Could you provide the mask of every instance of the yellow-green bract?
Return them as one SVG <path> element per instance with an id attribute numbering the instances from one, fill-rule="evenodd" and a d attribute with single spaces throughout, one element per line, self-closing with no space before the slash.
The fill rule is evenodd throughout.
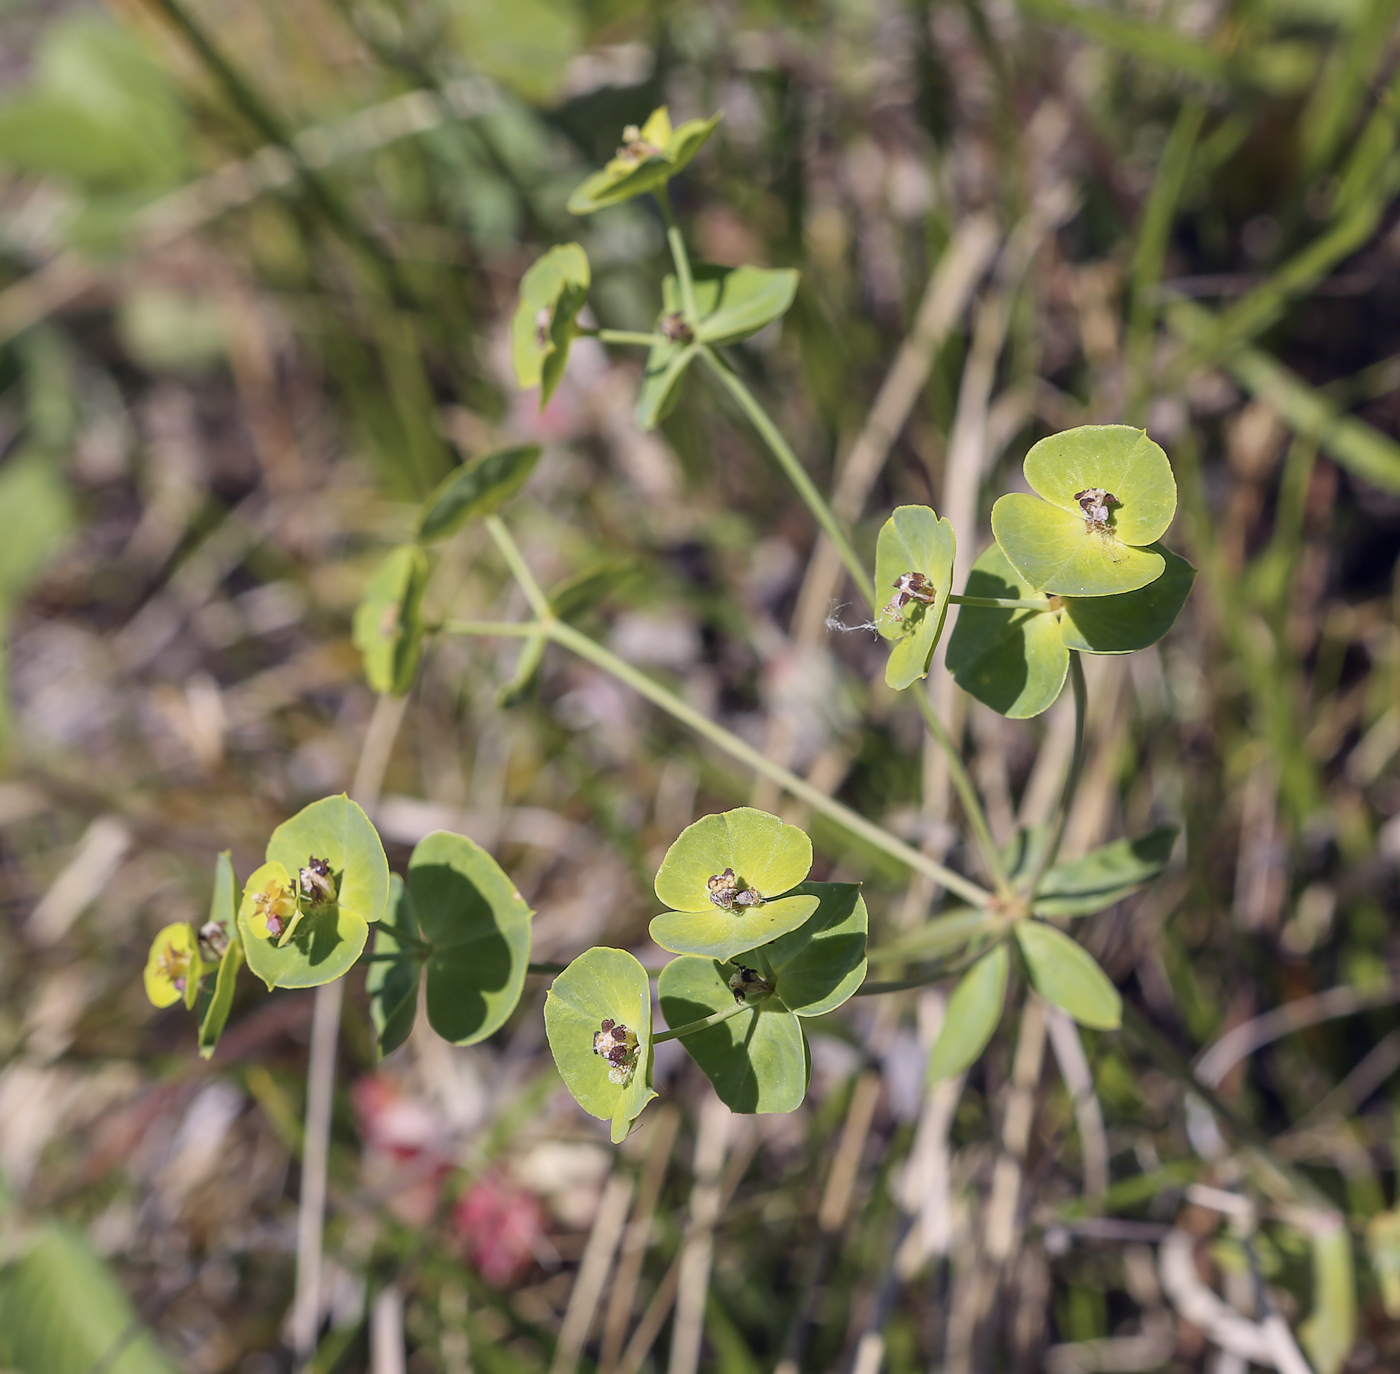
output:
<path id="1" fill-rule="evenodd" d="M 594 948 L 579 956 L 556 978 L 545 1000 L 545 1024 L 551 1051 L 563 1081 L 579 1105 L 592 1116 L 610 1120 L 613 1143 L 623 1141 L 655 1092 L 652 1086 L 652 1019 L 650 986 L 646 972 L 631 954 L 618 949 Z M 595 1050 L 595 1037 L 621 1027 L 635 1037 L 635 1049 L 630 1064 L 617 1066 Z"/>
<path id="2" fill-rule="evenodd" d="M 669 910 L 653 919 L 649 927 L 653 940 L 672 953 L 702 954 L 726 960 L 796 929 L 817 909 L 817 896 L 790 893 L 808 874 L 812 860 L 811 842 L 801 830 L 755 808 L 738 808 L 725 813 L 707 816 L 687 827 L 669 849 L 656 875 L 656 895 Z"/>
<path id="3" fill-rule="evenodd" d="M 394 550 L 375 573 L 354 615 L 352 637 L 362 656 L 366 679 L 374 692 L 401 695 L 408 691 L 416 677 L 422 650 L 423 632 L 420 617 L 421 600 L 427 580 L 427 555 L 418 545 L 405 545 Z"/>
<path id="4" fill-rule="evenodd" d="M 1036 590 L 1075 596 L 1106 596 L 1135 590 L 1157 580 L 1166 568 L 1162 555 L 1150 548 L 1169 527 L 1176 508 L 1176 490 L 1168 458 L 1143 430 L 1124 425 L 1083 426 L 1039 441 L 1026 456 L 1023 473 L 1036 496 L 1013 492 L 1000 498 L 992 509 L 992 531 L 1011 565 Z"/>
<path id="5" fill-rule="evenodd" d="M 528 269 L 521 281 L 519 302 L 512 323 L 512 359 L 517 381 L 522 388 L 540 387 L 540 407 L 544 407 L 564 373 L 577 315 L 586 299 L 590 281 L 589 263 L 583 249 L 576 242 L 555 246 Z"/>
<path id="6" fill-rule="evenodd" d="M 662 186 L 688 164 L 707 140 L 722 116 L 719 112 L 705 120 L 690 120 L 673 129 L 667 108 L 663 106 L 653 111 L 641 129 L 624 129 L 624 143 L 607 166 L 584 181 L 569 198 L 568 208 L 572 214 L 584 215 L 617 204 Z"/>
<path id="7" fill-rule="evenodd" d="M 926 506 L 903 506 L 896 509 L 882 527 L 876 546 L 876 583 L 878 595 L 890 598 L 888 604 L 876 610 L 875 625 L 882 637 L 895 642 L 886 667 L 886 684 L 899 691 L 928 674 L 931 657 L 942 631 L 952 584 L 956 539 L 951 523 Z"/>
<path id="8" fill-rule="evenodd" d="M 158 932 L 150 949 L 144 973 L 145 992 L 152 1004 L 160 1009 L 185 999 L 187 990 L 196 979 L 200 961 L 195 934 L 188 922 L 178 922 L 166 926 Z"/>

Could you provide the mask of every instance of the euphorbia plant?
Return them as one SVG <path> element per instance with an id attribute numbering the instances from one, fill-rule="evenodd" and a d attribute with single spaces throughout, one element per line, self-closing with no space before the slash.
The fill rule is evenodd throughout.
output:
<path id="1" fill-rule="evenodd" d="M 1193 569 L 1159 543 L 1175 514 L 1176 492 L 1168 457 L 1142 430 L 1120 425 L 1086 426 L 1040 440 L 1025 457 L 1026 493 L 1005 494 L 992 509 L 992 536 L 961 592 L 954 591 L 955 529 L 926 505 L 899 506 L 882 525 L 874 551 L 874 574 L 781 434 L 721 351 L 785 315 L 799 285 L 793 270 L 692 265 L 666 189 L 714 130 L 716 119 L 672 127 L 664 109 L 625 133 L 617 157 L 577 190 L 569 206 L 585 215 L 646 193 L 658 199 L 675 272 L 664 280 L 654 330 L 642 334 L 580 325 L 592 274 L 579 244 L 556 246 L 525 273 L 511 335 L 517 379 L 546 402 L 564 374 L 572 341 L 581 335 L 647 349 L 635 416 L 647 428 L 666 417 L 699 361 L 740 406 L 837 550 L 870 615 L 865 625 L 889 643 L 885 683 L 912 697 L 950 766 L 986 883 L 946 866 L 774 762 L 577 628 L 573 620 L 610 590 L 618 570 L 600 567 L 545 592 L 498 512 L 527 482 L 540 451 L 531 445 L 484 452 L 451 474 L 418 511 L 415 539 L 390 552 L 354 619 L 369 682 L 381 693 L 406 693 L 431 640 L 442 635 L 511 636 L 526 642 L 507 701 L 530 691 L 549 644 L 581 656 L 860 839 L 939 883 L 961 903 L 881 948 L 867 951 L 868 911 L 858 884 L 812 881 L 813 845 L 803 830 L 752 807 L 699 818 L 674 841 L 656 873 L 652 941 L 675 958 L 651 971 L 629 951 L 593 947 L 562 967 L 530 964 L 530 909 L 496 861 L 463 835 L 430 834 L 415 848 L 405 876 L 392 875 L 369 817 L 344 796 L 315 802 L 273 832 L 264 862 L 238 890 L 226 855 L 220 858 L 209 925 L 162 930 L 152 951 L 146 986 L 159 1006 L 183 999 L 201 1012 L 201 1050 L 211 1052 L 225 1018 L 241 960 L 271 987 L 313 987 L 368 961 L 371 1005 L 382 1053 L 403 1043 L 416 1017 L 420 979 L 432 1029 L 455 1044 L 471 1044 L 497 1031 L 519 1002 L 528 972 L 554 977 L 544 1007 L 549 1043 L 564 1082 L 583 1110 L 610 1121 L 613 1141 L 623 1140 L 651 1098 L 654 1045 L 677 1038 L 735 1112 L 791 1111 L 804 1099 L 810 1062 L 803 1020 L 833 1012 L 850 998 L 956 979 L 929 1069 L 934 1078 L 958 1074 L 979 1056 L 999 1023 L 1018 967 L 1031 987 L 1087 1028 L 1116 1027 L 1121 1001 L 1106 974 L 1061 923 L 1111 906 L 1163 869 L 1176 831 L 1168 826 L 1064 863 L 1057 856 L 1081 767 L 1086 697 L 1080 654 L 1124 654 L 1150 645 L 1169 630 L 1192 586 Z M 945 658 L 958 686 L 997 712 L 1021 720 L 1045 712 L 1071 680 L 1075 707 L 1075 749 L 1052 823 L 998 849 L 958 749 L 923 688 L 952 607 L 957 617 Z M 482 519 L 532 612 L 527 621 L 424 618 L 435 545 Z M 869 961 L 906 965 L 904 977 L 882 983 L 866 978 Z M 652 978 L 666 1029 L 654 1024 Z"/>

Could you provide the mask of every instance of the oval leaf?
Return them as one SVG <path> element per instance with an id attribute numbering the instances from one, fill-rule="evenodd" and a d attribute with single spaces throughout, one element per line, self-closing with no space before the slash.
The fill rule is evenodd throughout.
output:
<path id="1" fill-rule="evenodd" d="M 477 457 L 452 472 L 426 500 L 420 510 L 417 523 L 417 538 L 432 543 L 451 535 L 473 519 L 494 513 L 523 487 L 538 461 L 541 451 L 538 445 L 522 445 L 492 451 Z"/>
<path id="2" fill-rule="evenodd" d="M 1081 1025 L 1095 1029 L 1114 1029 L 1121 1022 L 1121 1000 L 1114 986 L 1092 956 L 1071 938 L 1055 928 L 1036 920 L 1022 920 L 1015 925 L 1015 933 L 1033 985 L 1042 997 L 1065 1011 Z"/>
<path id="3" fill-rule="evenodd" d="M 1114 596 L 1064 597 L 1060 620 L 1060 634 L 1067 648 L 1095 654 L 1123 654 L 1143 649 L 1158 641 L 1171 629 L 1190 592 L 1197 571 L 1188 562 L 1158 543 L 1148 549 L 1164 559 L 1165 569 L 1159 578 L 1138 590 Z"/>
<path id="4" fill-rule="evenodd" d="M 881 595 L 889 593 L 892 599 L 875 617 L 876 628 L 885 639 L 895 641 L 886 670 L 887 685 L 900 691 L 927 675 L 932 654 L 942 632 L 952 582 L 956 540 L 951 522 L 924 506 L 905 506 L 897 508 L 881 529 L 877 544 L 876 585 Z"/>
<path id="5" fill-rule="evenodd" d="M 420 930 L 433 949 L 426 966 L 426 1000 L 428 1021 L 439 1035 L 457 1045 L 472 1045 L 494 1033 L 512 1013 L 522 992 L 530 955 L 532 911 L 492 856 L 464 836 L 436 831 L 419 842 L 410 859 L 407 887 Z"/>
<path id="6" fill-rule="evenodd" d="M 749 1114 L 792 1111 L 803 1102 L 810 1072 L 810 1059 L 799 1019 L 774 996 L 751 1004 L 751 1010 L 702 1031 L 681 1038 L 682 1045 L 710 1080 L 718 1096 L 732 1112 Z M 735 998 L 728 981 L 738 971 L 735 966 L 712 959 L 684 956 L 669 963 L 661 972 L 658 988 L 662 1013 L 670 1027 L 677 1027 L 734 1006 Z"/>
<path id="7" fill-rule="evenodd" d="M 867 967 L 865 955 L 869 916 L 858 884 L 804 882 L 795 893 L 818 897 L 818 908 L 802 926 L 763 948 L 763 955 L 773 972 L 775 993 L 784 1006 L 799 1016 L 818 1016 L 830 1012 L 849 999 L 864 980 Z"/>
<path id="8" fill-rule="evenodd" d="M 979 1058 L 1002 1018 L 1009 967 L 1009 951 L 1004 943 L 998 945 L 971 966 L 961 979 L 949 1000 L 942 1027 L 929 1060 L 927 1075 L 930 1083 L 954 1077 L 965 1070 Z"/>
<path id="9" fill-rule="evenodd" d="M 1077 860 L 1055 865 L 1044 875 L 1032 908 L 1037 915 L 1049 917 L 1068 917 L 1092 914 L 1104 909 L 1136 891 L 1160 873 L 1170 857 L 1178 828 L 1167 824 L 1135 840 L 1122 839 L 1097 849 Z"/>
<path id="10" fill-rule="evenodd" d="M 352 638 L 363 659 L 366 680 L 375 692 L 402 695 L 408 691 L 416 678 L 422 652 L 423 636 L 420 609 L 428 574 L 427 554 L 415 544 L 396 548 L 376 572 L 354 614 Z"/>
<path id="11" fill-rule="evenodd" d="M 568 243 L 554 247 L 528 269 L 521 281 L 519 302 L 512 321 L 512 359 L 518 385 L 525 389 L 540 387 L 540 407 L 544 407 L 564 372 L 578 314 L 586 299 L 590 283 L 590 269 L 586 254 L 578 243 Z"/>
<path id="12" fill-rule="evenodd" d="M 694 331 L 695 338 L 704 343 L 723 345 L 739 341 L 756 333 L 773 320 L 785 314 L 793 303 L 800 275 L 793 269 L 763 269 L 747 266 L 729 268 L 697 263 L 693 271 L 693 283 L 698 317 Z M 674 310 L 680 309 L 679 286 L 674 277 L 668 277 L 663 287 L 663 297 Z"/>
<path id="13" fill-rule="evenodd" d="M 549 1046 L 563 1081 L 575 1100 L 588 1114 L 612 1121 L 611 1138 L 615 1143 L 625 1139 L 637 1117 L 656 1094 L 652 1086 L 652 1033 L 650 984 L 646 972 L 633 956 L 622 950 L 596 947 L 579 956 L 556 978 L 547 995 L 544 1015 Z M 595 1051 L 595 1038 L 601 1034 L 606 1020 L 636 1036 L 630 1063 L 615 1065 Z"/>
<path id="14" fill-rule="evenodd" d="M 649 926 L 650 936 L 660 947 L 672 953 L 708 955 L 715 958 L 732 959 L 798 929 L 809 919 L 820 903 L 817 896 L 804 894 L 769 900 L 760 907 L 727 911 L 717 908 L 701 912 L 665 912 L 652 919 Z"/>
<path id="15" fill-rule="evenodd" d="M 416 1019 L 421 960 L 411 949 L 405 949 L 382 922 L 374 932 L 373 950 L 376 955 L 402 955 L 395 959 L 387 958 L 370 964 L 366 978 L 366 988 L 370 998 L 371 1018 L 376 1030 L 378 1055 L 382 1059 L 391 1053 L 409 1037 Z M 397 874 L 391 874 L 389 908 L 393 925 L 411 935 L 418 935 L 417 924 L 405 884 Z"/>
<path id="16" fill-rule="evenodd" d="M 1027 719 L 1044 711 L 1060 696 L 1068 670 L 1069 657 L 1053 613 L 1025 610 L 960 606 L 946 654 L 947 666 L 962 689 L 998 713 L 1013 719 Z M 977 560 L 969 576 L 965 595 L 1011 599 L 1049 600 L 1034 589 L 1016 572 L 999 546 L 993 543 Z"/>
<path id="17" fill-rule="evenodd" d="M 199 1028 L 199 1051 L 202 1058 L 208 1059 L 213 1055 L 231 1012 L 236 989 L 237 975 L 244 962 L 244 949 L 241 935 L 235 925 L 231 927 L 229 943 L 219 964 L 213 994 L 204 1012 Z"/>

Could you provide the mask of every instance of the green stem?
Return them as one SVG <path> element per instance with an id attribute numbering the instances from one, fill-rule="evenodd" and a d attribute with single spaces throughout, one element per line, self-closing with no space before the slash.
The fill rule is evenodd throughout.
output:
<path id="1" fill-rule="evenodd" d="M 662 685 L 568 625 L 552 619 L 542 626 L 552 640 L 602 669 L 743 764 L 775 782 L 794 797 L 913 870 L 923 872 L 976 907 L 986 906 L 989 895 L 983 888 L 912 847 L 807 782 L 690 706 Z"/>
<path id="2" fill-rule="evenodd" d="M 501 518 L 495 514 L 484 518 L 487 529 L 506 561 L 512 574 L 521 587 L 537 620 L 547 622 L 551 620 L 553 614 L 546 595 L 534 577 L 520 550 Z"/>
<path id="3" fill-rule="evenodd" d="M 682 233 L 676 220 L 671 202 L 667 185 L 663 184 L 654 192 L 667 227 L 667 239 L 675 267 L 680 289 L 684 319 L 693 329 L 698 326 L 699 321 L 690 262 Z"/>
<path id="4" fill-rule="evenodd" d="M 1006 875 L 1000 852 L 991 833 L 985 812 L 958 750 L 923 686 L 916 684 L 913 695 L 929 732 L 942 750 L 948 762 L 950 779 L 961 801 L 983 861 L 998 893 L 1009 896 L 1012 889 Z"/>
<path id="5" fill-rule="evenodd" d="M 377 924 L 377 928 L 392 937 L 401 947 L 431 955 L 434 949 L 431 944 L 408 932 L 388 921 L 381 919 Z"/>
<path id="6" fill-rule="evenodd" d="M 403 960 L 405 956 L 403 953 L 362 953 L 355 962 L 359 964 L 368 964 L 386 962 L 398 962 Z"/>
<path id="7" fill-rule="evenodd" d="M 859 592 L 873 611 L 878 610 L 874 583 L 827 502 L 817 489 L 810 476 L 766 412 L 740 378 L 708 345 L 700 344 L 697 350 L 737 402 L 774 456 L 824 532 L 831 541 Z"/>
<path id="8" fill-rule="evenodd" d="M 527 965 L 527 972 L 531 974 L 550 976 L 562 973 L 569 965 L 555 962 L 532 962 Z"/>
<path id="9" fill-rule="evenodd" d="M 1078 651 L 1070 650 L 1069 655 L 1071 680 L 1075 709 L 1075 731 L 1072 758 L 1060 799 L 1056 824 L 1052 836 L 1041 854 L 1032 878 L 1026 888 L 1027 895 L 1033 899 L 1041 882 L 1057 857 L 1068 823 L 1069 813 L 1082 776 L 1084 757 L 1085 722 L 1087 703 L 1087 691 L 1081 657 Z"/>
<path id="10" fill-rule="evenodd" d="M 1023 609 L 1045 613 L 1054 609 L 1048 600 L 1041 600 L 968 596 L 953 594 L 948 597 L 948 604 L 994 609 Z"/>
<path id="11" fill-rule="evenodd" d="M 594 338 L 605 344 L 652 346 L 668 342 L 663 335 L 653 333 L 608 329 L 596 329 L 576 328 L 575 332 L 577 336 Z"/>
<path id="12" fill-rule="evenodd" d="M 507 622 L 476 620 L 449 620 L 428 628 L 435 633 L 460 636 L 491 636 L 529 638 L 541 632 L 543 627 L 537 621 Z"/>
<path id="13" fill-rule="evenodd" d="M 756 1010 L 756 1005 L 746 1002 L 737 1002 L 733 1007 L 723 1009 L 704 1018 L 653 1034 L 652 1043 L 656 1044 L 693 1034 L 724 1022 L 748 1010 Z"/>

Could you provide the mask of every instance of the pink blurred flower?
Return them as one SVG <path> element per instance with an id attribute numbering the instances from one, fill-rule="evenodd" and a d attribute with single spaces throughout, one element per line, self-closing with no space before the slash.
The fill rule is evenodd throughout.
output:
<path id="1" fill-rule="evenodd" d="M 474 1183 L 458 1201 L 453 1214 L 454 1227 L 464 1246 L 468 1260 L 487 1282 L 501 1289 L 518 1284 L 531 1269 L 544 1237 L 544 1212 L 539 1197 L 494 1174 L 485 1176 Z"/>

